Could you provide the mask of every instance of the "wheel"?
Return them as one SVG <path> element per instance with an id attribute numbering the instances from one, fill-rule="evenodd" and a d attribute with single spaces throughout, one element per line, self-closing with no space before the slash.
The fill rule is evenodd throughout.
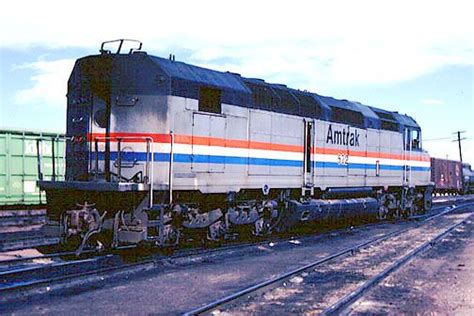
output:
<path id="1" fill-rule="evenodd" d="M 402 190 L 401 194 L 400 192 L 400 197 L 399 202 L 400 200 L 399 208 L 398 217 L 406 219 L 408 216 L 407 196 L 407 195 L 405 190 Z"/>
<path id="2" fill-rule="evenodd" d="M 430 210 L 432 206 L 432 188 L 426 188 L 424 192 L 423 203 L 423 212 L 426 212 Z"/>

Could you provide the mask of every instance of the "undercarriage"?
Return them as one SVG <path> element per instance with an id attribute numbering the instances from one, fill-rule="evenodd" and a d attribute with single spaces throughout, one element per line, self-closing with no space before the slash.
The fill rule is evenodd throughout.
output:
<path id="1" fill-rule="evenodd" d="M 130 245 L 149 244 L 162 248 L 175 248 L 186 242 L 208 243 L 233 239 L 237 236 L 262 236 L 285 231 L 306 223 L 313 225 L 341 220 L 357 221 L 363 219 L 385 219 L 404 218 L 421 213 L 431 208 L 431 188 L 410 188 L 406 187 L 374 190 L 370 196 L 353 198 L 326 199 L 310 196 L 295 198 L 288 189 L 282 190 L 277 194 L 256 194 L 251 198 L 247 195 L 240 196 L 234 192 L 214 197 L 190 195 L 181 194 L 181 199 L 175 198 L 172 204 L 155 202 L 170 200 L 164 192 L 155 192 L 154 204 L 150 206 L 150 197 L 147 191 L 111 191 L 50 188 L 46 188 L 50 207 L 48 224 L 44 228 L 46 235 L 61 237 L 63 244 L 76 240 L 78 254 L 87 248 L 96 247 L 118 248 Z"/>

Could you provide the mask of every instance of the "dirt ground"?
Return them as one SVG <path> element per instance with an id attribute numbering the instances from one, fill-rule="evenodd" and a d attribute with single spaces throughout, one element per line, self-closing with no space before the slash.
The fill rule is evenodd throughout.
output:
<path id="1" fill-rule="evenodd" d="M 385 223 L 367 227 L 351 229 L 338 233 L 331 233 L 317 238 L 301 239 L 297 242 L 278 243 L 259 246 L 249 252 L 230 254 L 183 266 L 170 262 L 170 266 L 159 267 L 152 273 L 118 279 L 114 282 L 66 292 L 47 295 L 40 300 L 28 301 L 16 306 L 4 306 L 3 313 L 20 314 L 67 314 L 72 315 L 95 314 L 132 314 L 137 315 L 160 314 L 179 314 L 240 289 L 310 262 L 347 247 L 402 227 L 410 226 L 414 223 L 399 222 L 395 224 Z M 466 299 L 472 298 L 472 287 L 474 260 L 474 223 L 464 228 L 464 234 L 448 248 L 441 248 L 446 243 L 440 243 L 439 254 L 433 258 L 439 261 L 431 269 L 432 273 L 417 286 L 430 286 L 425 291 L 439 291 L 435 298 L 448 300 L 462 290 L 464 297 L 459 299 L 462 304 L 462 309 L 451 309 L 442 301 L 424 301 L 425 289 L 415 292 L 411 292 L 415 285 L 408 283 L 414 279 L 410 274 L 406 278 L 406 289 L 392 293 L 388 292 L 378 300 L 368 296 L 359 302 L 351 313 L 359 314 L 372 313 L 407 314 L 422 313 L 426 310 L 447 314 L 468 313 L 473 306 L 466 303 Z M 446 271 L 458 275 L 442 275 L 443 267 L 448 265 L 451 270 Z M 381 309 L 379 304 L 386 306 L 399 305 L 397 309 Z M 420 305 L 410 305 L 411 300 L 419 301 Z M 296 284 L 302 281 L 297 278 L 289 281 Z M 421 278 L 425 272 L 414 271 Z M 401 298 L 405 290 L 406 296 L 397 301 L 392 297 Z M 467 259 L 463 257 L 463 253 L 471 256 Z M 419 266 L 426 265 L 423 258 Z M 379 290 L 369 293 L 383 293 Z M 444 311 L 437 306 L 446 307 Z M 460 270 L 467 273 L 461 275 Z M 393 288 L 385 285 L 388 290 Z M 441 284 L 436 288 L 435 283 Z"/>
<path id="2" fill-rule="evenodd" d="M 429 250 L 413 260 L 383 281 L 366 295 L 357 301 L 346 313 L 351 315 L 372 314 L 385 314 L 392 315 L 409 314 L 474 315 L 474 221 L 459 228 Z"/>
<path id="3" fill-rule="evenodd" d="M 343 257 L 321 265 L 271 287 L 262 290 L 246 298 L 241 299 L 221 308 L 219 312 L 232 315 L 237 314 L 241 315 L 252 314 L 258 315 L 265 314 L 273 314 L 281 315 L 292 314 L 317 315 L 341 298 L 354 291 L 365 282 L 377 274 L 386 269 L 395 261 L 400 259 L 456 222 L 460 222 L 464 218 L 469 217 L 470 213 L 449 216 L 413 229 L 403 234 L 363 249 L 352 256 Z M 415 306 L 408 304 L 406 310 L 394 311 L 393 314 L 406 313 L 423 313 L 423 306 Z M 451 249 L 444 249 L 448 258 L 439 258 L 438 265 L 443 265 L 443 260 L 450 260 Z M 361 311 L 360 313 L 373 313 L 377 314 L 386 312 L 375 308 Z M 397 289 L 391 293 L 387 294 L 386 298 L 397 297 L 401 295 Z M 450 297 L 455 288 L 446 290 L 446 296 Z M 410 295 L 403 298 L 404 302 L 412 300 Z M 458 240 L 456 245 L 464 244 L 462 240 Z M 439 282 L 447 281 L 440 278 Z M 408 284 L 408 288 L 412 285 Z"/>
<path id="4" fill-rule="evenodd" d="M 121 278 L 105 284 L 96 284 L 89 287 L 45 295 L 40 299 L 31 300 L 12 305 L 0 306 L 0 313 L 25 315 L 38 314 L 65 314 L 72 315 L 95 314 L 131 314 L 138 315 L 161 314 L 181 314 L 191 309 L 287 271 L 306 264 L 318 258 L 322 258 L 332 253 L 403 227 L 413 226 L 414 222 L 400 222 L 396 224 L 385 223 L 346 230 L 338 233 L 333 233 L 281 243 L 277 242 L 255 247 L 243 252 L 225 254 L 212 258 L 183 265 L 172 262 L 167 266 L 160 266 L 153 272 Z"/>

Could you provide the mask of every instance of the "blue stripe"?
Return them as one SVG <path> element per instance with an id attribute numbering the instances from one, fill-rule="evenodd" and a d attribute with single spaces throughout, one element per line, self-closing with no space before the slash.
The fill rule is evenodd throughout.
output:
<path id="1" fill-rule="evenodd" d="M 351 163 L 347 165 L 341 165 L 337 163 L 333 162 L 324 162 L 316 161 L 316 168 L 338 168 L 361 169 L 376 170 L 376 164 Z M 404 170 L 404 166 L 388 165 L 379 165 L 381 170 L 386 170 L 397 171 Z M 429 171 L 432 169 L 429 167 L 411 166 L 412 171 Z M 407 168 L 410 169 L 410 167 Z"/>
<path id="2" fill-rule="evenodd" d="M 204 163 L 223 164 L 246 165 L 276 166 L 289 167 L 303 167 L 303 161 L 291 160 L 284 160 L 276 159 L 244 157 L 209 155 L 173 154 L 174 162 L 181 163 Z M 316 161 L 312 164 L 317 168 L 327 168 L 350 169 L 361 169 L 376 170 L 376 164 L 350 163 L 347 165 L 341 165 L 335 162 L 326 162 Z M 146 153 L 135 153 L 127 152 L 122 154 L 122 160 L 127 161 L 146 161 Z M 154 153 L 154 162 L 168 162 L 170 159 L 170 154 L 164 153 Z M 380 165 L 380 169 L 383 170 L 400 171 L 404 169 L 404 166 L 386 165 Z M 430 171 L 430 167 L 416 167 L 411 167 L 412 171 Z M 114 161 L 117 157 L 117 152 L 111 152 L 110 158 Z M 99 153 L 99 159 L 104 161 L 104 153 Z"/>
<path id="3" fill-rule="evenodd" d="M 414 171 L 431 171 L 431 168 L 429 167 L 423 167 L 413 166 L 410 168 Z"/>

